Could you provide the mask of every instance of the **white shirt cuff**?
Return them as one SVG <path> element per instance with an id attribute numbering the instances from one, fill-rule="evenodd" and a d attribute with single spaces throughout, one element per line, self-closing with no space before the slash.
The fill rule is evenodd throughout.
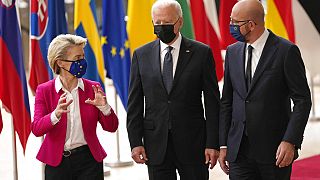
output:
<path id="1" fill-rule="evenodd" d="M 109 104 L 107 104 L 103 106 L 95 106 L 104 114 L 102 115 L 107 116 L 111 114 L 111 108 Z"/>
<path id="2" fill-rule="evenodd" d="M 51 113 L 50 117 L 52 125 L 58 124 L 57 123 L 61 120 L 57 118 L 55 114 L 55 110 Z"/>
<path id="3" fill-rule="evenodd" d="M 220 146 L 220 149 L 227 149 L 227 146 Z"/>

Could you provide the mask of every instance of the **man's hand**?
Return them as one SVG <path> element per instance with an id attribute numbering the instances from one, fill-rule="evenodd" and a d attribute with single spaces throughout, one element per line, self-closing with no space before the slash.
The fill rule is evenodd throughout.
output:
<path id="1" fill-rule="evenodd" d="M 229 173 L 229 165 L 227 161 L 226 160 L 227 148 L 221 148 L 220 150 L 219 161 L 218 159 L 221 169 L 228 175 Z"/>
<path id="2" fill-rule="evenodd" d="M 208 164 L 209 162 L 210 166 L 210 170 L 211 168 L 212 170 L 215 165 L 219 156 L 219 152 L 218 150 L 206 148 L 205 151 L 205 159 L 206 159 L 205 163 Z"/>
<path id="3" fill-rule="evenodd" d="M 277 166 L 281 167 L 280 168 L 288 166 L 293 162 L 294 157 L 294 153 L 295 149 L 294 145 L 288 142 L 282 141 L 278 147 L 276 154 L 276 160 L 277 158 L 276 165 Z"/>
<path id="4" fill-rule="evenodd" d="M 66 103 L 67 96 L 66 98 L 67 93 L 63 93 L 60 97 L 58 101 L 58 102 L 57 106 L 55 110 L 55 114 L 58 119 L 60 119 L 63 113 L 68 113 L 71 111 L 66 108 L 74 101 L 71 99 L 67 102 Z"/>
<path id="5" fill-rule="evenodd" d="M 132 152 L 131 156 L 134 161 L 139 164 L 143 164 L 148 160 L 146 156 L 145 150 L 143 146 L 138 146 L 133 148 L 131 154 Z"/>

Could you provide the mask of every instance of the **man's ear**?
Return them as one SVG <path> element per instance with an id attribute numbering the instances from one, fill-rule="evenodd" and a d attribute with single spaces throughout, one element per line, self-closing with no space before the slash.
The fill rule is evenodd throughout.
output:
<path id="1" fill-rule="evenodd" d="M 250 29 L 251 31 L 255 29 L 256 27 L 256 23 L 254 21 L 250 21 L 251 26 Z"/>
<path id="2" fill-rule="evenodd" d="M 179 31 L 180 30 L 181 30 L 183 26 L 183 17 L 180 17 L 179 23 L 180 23 Z"/>

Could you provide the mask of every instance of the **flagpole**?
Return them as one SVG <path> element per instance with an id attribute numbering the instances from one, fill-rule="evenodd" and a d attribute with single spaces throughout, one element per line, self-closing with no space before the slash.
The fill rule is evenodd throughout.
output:
<path id="1" fill-rule="evenodd" d="M 121 161 L 120 151 L 119 134 L 119 127 L 118 130 L 116 132 L 116 146 L 117 156 L 117 160 L 114 162 L 105 163 L 106 166 L 113 167 L 120 167 L 131 166 L 133 165 L 133 161 Z M 118 101 L 117 97 L 118 95 L 116 89 L 114 88 L 115 93 L 114 98 L 115 96 L 115 111 L 118 116 Z"/>
<path id="2" fill-rule="evenodd" d="M 13 158 L 13 178 L 14 180 L 18 180 L 18 175 L 17 160 L 16 142 L 16 136 L 14 128 L 13 117 L 11 121 L 12 127 L 12 142 Z"/>

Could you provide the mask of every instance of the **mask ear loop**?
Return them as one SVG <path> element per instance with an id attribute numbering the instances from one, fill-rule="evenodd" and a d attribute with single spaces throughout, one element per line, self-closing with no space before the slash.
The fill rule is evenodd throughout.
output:
<path id="1" fill-rule="evenodd" d="M 73 76 L 74 76 L 70 71 L 62 67 L 61 67 L 57 64 L 58 67 L 66 71 L 72 75 Z M 69 62 L 74 62 L 76 61 L 67 60 L 63 60 L 59 59 L 62 61 Z M 71 69 L 71 64 L 70 67 Z"/>
<path id="2" fill-rule="evenodd" d="M 253 21 L 255 25 L 257 25 L 254 21 L 250 20 L 249 21 L 245 23 L 238 27 L 240 28 L 242 26 L 250 22 L 251 21 L 252 23 Z M 250 30 L 244 35 L 243 36 L 245 37 L 252 31 Z M 239 30 L 240 30 L 241 29 L 239 29 Z"/>

